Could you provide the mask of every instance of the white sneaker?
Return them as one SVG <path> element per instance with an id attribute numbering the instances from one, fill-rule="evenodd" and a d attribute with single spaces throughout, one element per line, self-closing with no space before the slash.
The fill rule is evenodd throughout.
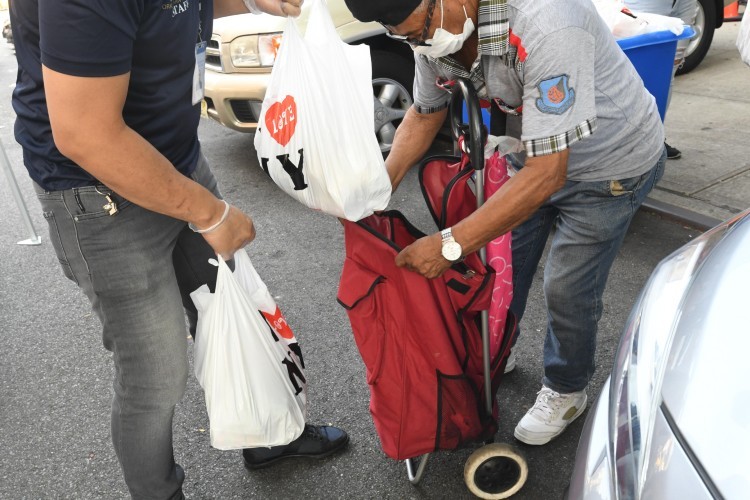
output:
<path id="1" fill-rule="evenodd" d="M 514 350 L 514 345 L 510 350 L 504 370 L 504 374 L 507 374 L 511 372 L 515 369 L 516 365 L 516 356 Z"/>
<path id="2" fill-rule="evenodd" d="M 520 421 L 515 429 L 514 434 L 517 439 L 527 444 L 534 445 L 540 445 L 545 444 L 562 433 L 569 424 L 582 414 L 586 407 L 587 397 L 585 389 L 583 391 L 566 394 L 561 394 L 543 385 L 538 393 L 535 404 Z"/>

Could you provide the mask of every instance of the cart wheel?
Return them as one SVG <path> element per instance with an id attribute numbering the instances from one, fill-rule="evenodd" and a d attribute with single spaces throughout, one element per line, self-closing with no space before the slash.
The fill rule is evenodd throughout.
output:
<path id="1" fill-rule="evenodd" d="M 528 476 L 528 468 L 525 458 L 510 445 L 502 443 L 492 443 L 477 450 L 468 458 L 464 471 L 464 480 L 469 490 L 478 497 L 484 499 L 505 499 L 518 492 L 525 483 Z"/>

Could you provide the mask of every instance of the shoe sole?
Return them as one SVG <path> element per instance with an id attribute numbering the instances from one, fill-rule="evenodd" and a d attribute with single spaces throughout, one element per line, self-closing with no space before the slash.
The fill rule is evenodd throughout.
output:
<path id="1" fill-rule="evenodd" d="M 320 454 L 293 454 L 280 456 L 261 463 L 250 463 L 243 457 L 243 461 L 246 468 L 250 470 L 254 470 L 266 468 L 276 464 L 277 463 L 284 460 L 294 458 L 323 459 L 341 450 L 347 446 L 349 442 L 349 436 L 347 435 L 345 440 L 341 442 L 338 446 Z"/>
<path id="2" fill-rule="evenodd" d="M 681 158 L 681 153 L 679 153 L 679 154 L 671 156 L 670 157 L 668 154 L 667 159 L 677 159 Z"/>
<path id="3" fill-rule="evenodd" d="M 552 435 L 541 437 L 537 437 L 533 435 L 524 435 L 524 430 L 517 426 L 514 431 L 514 437 L 525 444 L 537 446 L 546 444 L 564 432 L 570 424 L 578 418 L 585 410 L 587 405 L 588 399 L 586 399 L 577 413 L 569 420 L 567 424 L 556 433 Z"/>

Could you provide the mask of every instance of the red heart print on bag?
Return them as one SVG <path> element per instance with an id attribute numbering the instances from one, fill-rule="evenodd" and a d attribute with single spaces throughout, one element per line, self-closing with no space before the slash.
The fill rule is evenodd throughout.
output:
<path id="1" fill-rule="evenodd" d="M 289 142 L 295 131 L 297 120 L 297 111 L 296 104 L 292 96 L 287 96 L 280 102 L 276 102 L 267 109 L 265 116 L 265 125 L 267 130 L 274 139 L 282 146 L 286 146 Z"/>
<path id="2" fill-rule="evenodd" d="M 270 314 L 264 311 L 260 311 L 268 323 L 277 334 L 287 340 L 294 340 L 295 338 L 293 333 L 286 319 L 278 306 L 277 306 L 274 314 Z"/>

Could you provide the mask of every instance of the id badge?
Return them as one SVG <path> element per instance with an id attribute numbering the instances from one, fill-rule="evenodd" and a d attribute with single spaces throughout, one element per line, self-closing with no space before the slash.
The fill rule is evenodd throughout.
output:
<path id="1" fill-rule="evenodd" d="M 192 100 L 193 105 L 200 103 L 204 96 L 205 92 L 205 75 L 206 53 L 207 42 L 203 41 L 196 44 L 195 51 L 195 58 L 196 62 L 194 70 Z"/>

